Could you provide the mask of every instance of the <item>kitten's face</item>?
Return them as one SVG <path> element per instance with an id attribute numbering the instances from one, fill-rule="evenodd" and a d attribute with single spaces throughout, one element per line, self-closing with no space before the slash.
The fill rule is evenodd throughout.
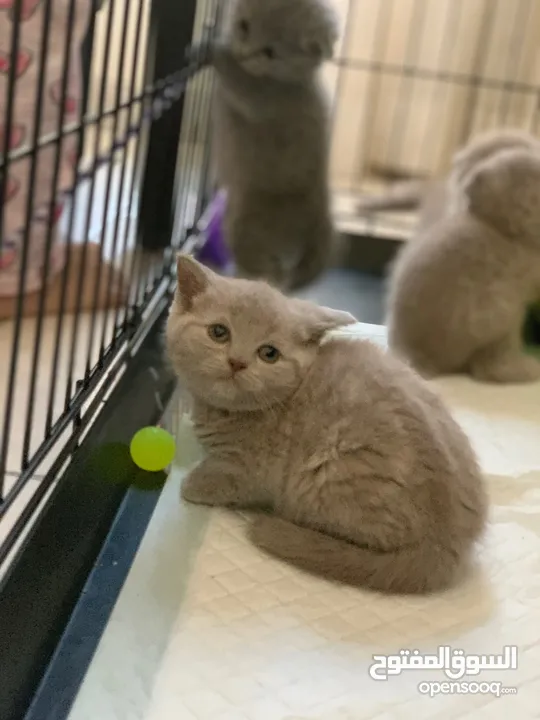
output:
<path id="1" fill-rule="evenodd" d="M 296 391 L 317 355 L 321 336 L 328 329 L 353 322 L 352 316 L 286 298 L 263 283 L 221 278 L 189 258 L 180 258 L 178 264 L 178 289 L 170 314 L 167 327 L 168 354 L 176 371 L 192 394 L 213 406 L 232 411 L 266 409 L 285 401 Z"/>
<path id="2" fill-rule="evenodd" d="M 298 81 L 312 74 L 323 61 L 330 58 L 338 35 L 336 18 L 325 0 L 237 0 L 232 13 L 229 40 L 232 51 L 244 69 L 251 74 L 286 81 Z"/>

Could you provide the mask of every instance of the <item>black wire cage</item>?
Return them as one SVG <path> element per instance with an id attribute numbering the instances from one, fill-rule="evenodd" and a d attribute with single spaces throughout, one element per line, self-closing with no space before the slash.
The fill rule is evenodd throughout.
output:
<path id="1" fill-rule="evenodd" d="M 208 197 L 209 111 L 212 76 L 187 63 L 185 51 L 192 41 L 211 36 L 219 26 L 221 13 L 218 0 L 87 0 L 8 0 L 0 4 L 0 403 L 0 718 L 22 718 L 128 489 L 129 482 L 105 483 L 90 463 L 92 448 L 114 441 L 127 443 L 137 429 L 160 421 L 176 384 L 163 358 L 161 331 L 175 281 L 175 256 L 187 241 Z"/>
<path id="2" fill-rule="evenodd" d="M 186 244 L 211 194 L 209 131 L 212 73 L 188 64 L 185 50 L 190 43 L 219 31 L 230 2 L 220 0 L 0 0 L 0 719 L 29 720 L 60 720 L 70 701 L 64 674 L 54 685 L 53 712 L 30 703 L 46 671 L 55 679 L 50 660 L 62 656 L 61 638 L 121 508 L 130 497 L 140 518 L 150 515 L 153 495 L 133 496 L 127 477 L 113 483 L 103 481 L 103 467 L 93 465 L 94 450 L 109 442 L 127 443 L 139 428 L 162 421 L 176 383 L 164 359 L 161 332 L 175 280 L 175 255 Z M 384 213 L 362 217 L 354 206 L 359 196 L 381 192 L 392 179 L 443 175 L 455 150 L 476 132 L 497 127 L 517 127 L 538 133 L 540 114 L 540 0 L 333 0 L 343 22 L 336 61 L 324 70 L 334 109 L 330 173 L 337 227 L 349 238 L 351 265 L 377 272 L 414 229 L 414 216 Z M 115 553 L 128 546 L 135 552 L 133 527 L 123 527 Z M 64 658 L 64 669 L 77 664 Z"/>

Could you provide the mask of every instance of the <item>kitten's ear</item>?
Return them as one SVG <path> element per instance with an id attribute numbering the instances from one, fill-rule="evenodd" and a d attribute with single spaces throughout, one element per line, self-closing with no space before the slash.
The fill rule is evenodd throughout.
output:
<path id="1" fill-rule="evenodd" d="M 327 331 L 357 323 L 356 317 L 347 312 L 323 307 L 304 301 L 297 301 L 297 308 L 301 314 L 302 324 L 302 334 L 304 342 L 311 342 L 318 343 Z"/>
<path id="2" fill-rule="evenodd" d="M 512 190 L 510 177 L 506 165 L 506 160 L 513 151 L 505 151 L 480 163 L 462 179 L 462 191 L 467 200 L 469 209 L 475 214 L 486 219 L 498 216 L 503 205 L 507 204 L 508 196 Z"/>
<path id="3" fill-rule="evenodd" d="M 480 163 L 461 178 L 462 188 L 463 195 L 468 199 L 470 207 L 473 207 L 485 200 L 486 196 L 490 194 L 490 191 L 493 180 L 493 160 L 491 159 Z"/>
<path id="4" fill-rule="evenodd" d="M 177 257 L 177 296 L 184 310 L 189 311 L 192 307 L 194 298 L 206 291 L 212 280 L 214 273 L 188 255 L 180 254 Z"/>
<path id="5" fill-rule="evenodd" d="M 313 59 L 320 62 L 333 58 L 335 46 L 340 36 L 340 24 L 337 16 L 331 5 L 321 2 L 317 10 L 318 17 L 314 24 L 305 28 L 304 32 L 303 43 L 304 51 L 310 55 Z"/>

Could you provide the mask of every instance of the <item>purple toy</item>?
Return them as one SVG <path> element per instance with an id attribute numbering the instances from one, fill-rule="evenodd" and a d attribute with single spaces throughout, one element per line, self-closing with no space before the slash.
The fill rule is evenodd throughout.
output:
<path id="1" fill-rule="evenodd" d="M 227 198 L 226 192 L 222 189 L 215 196 L 202 216 L 197 226 L 197 235 L 201 244 L 196 253 L 196 257 L 200 262 L 226 274 L 231 274 L 233 270 L 233 261 L 224 239 L 222 230 Z"/>

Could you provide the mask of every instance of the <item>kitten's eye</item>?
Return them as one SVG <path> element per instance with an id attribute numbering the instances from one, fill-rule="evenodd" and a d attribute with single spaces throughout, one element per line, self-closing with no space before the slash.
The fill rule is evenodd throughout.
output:
<path id="1" fill-rule="evenodd" d="M 270 47 L 264 47 L 262 51 L 263 55 L 269 59 L 275 59 L 276 55 L 274 48 Z"/>
<path id="2" fill-rule="evenodd" d="M 281 355 L 278 349 L 270 345 L 262 345 L 258 350 L 258 355 L 261 360 L 269 364 L 276 363 L 280 359 Z"/>
<path id="3" fill-rule="evenodd" d="M 249 24 L 247 20 L 241 20 L 238 24 L 239 29 L 244 37 L 247 37 L 250 28 Z"/>
<path id="4" fill-rule="evenodd" d="M 230 330 L 225 326 L 221 324 L 215 324 L 208 327 L 208 333 L 211 339 L 218 343 L 224 343 L 228 341 L 230 337 Z"/>

